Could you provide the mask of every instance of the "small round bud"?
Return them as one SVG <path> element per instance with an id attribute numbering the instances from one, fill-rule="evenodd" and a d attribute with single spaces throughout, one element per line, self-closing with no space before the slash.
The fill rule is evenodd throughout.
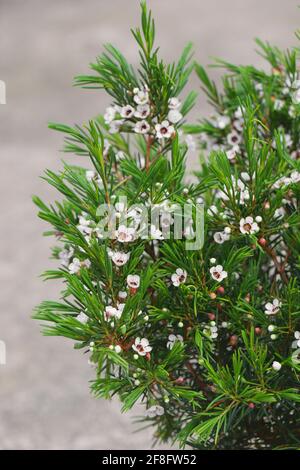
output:
<path id="1" fill-rule="evenodd" d="M 151 357 L 151 356 L 150 352 L 147 352 L 145 356 L 146 360 L 149 361 L 150 361 Z"/>
<path id="2" fill-rule="evenodd" d="M 228 327 L 228 323 L 225 321 L 224 320 L 221 324 L 221 325 L 223 328 L 227 328 Z"/>
<path id="3" fill-rule="evenodd" d="M 92 347 L 96 345 L 95 344 L 92 340 L 89 344 L 91 348 Z"/>
<path id="4" fill-rule="evenodd" d="M 215 320 L 215 314 L 213 313 L 208 313 L 208 318 L 211 320 Z"/>
<path id="5" fill-rule="evenodd" d="M 183 188 L 182 192 L 183 192 L 184 195 L 187 195 L 189 193 L 189 189 L 187 188 Z"/>
<path id="6" fill-rule="evenodd" d="M 231 232 L 231 228 L 230 227 L 226 227 L 225 226 L 224 231 L 226 234 L 230 234 Z"/>
<path id="7" fill-rule="evenodd" d="M 184 377 L 178 377 L 175 382 L 175 383 L 179 385 L 183 384 L 185 380 Z"/>
<path id="8" fill-rule="evenodd" d="M 210 258 L 210 262 L 211 264 L 215 264 L 216 262 L 216 258 Z"/>
<path id="9" fill-rule="evenodd" d="M 271 332 L 273 332 L 275 329 L 276 328 L 275 325 L 270 324 L 268 327 L 268 331 Z"/>
<path id="10" fill-rule="evenodd" d="M 277 339 L 277 335 L 275 334 L 273 334 L 270 336 L 271 340 L 276 340 Z"/>
<path id="11" fill-rule="evenodd" d="M 216 322 L 214 321 L 210 321 L 210 325 L 213 326 L 217 325 L 216 324 Z"/>
<path id="12" fill-rule="evenodd" d="M 260 216 L 256 216 L 255 219 L 257 223 L 261 223 L 262 221 L 262 217 Z"/>
<path id="13" fill-rule="evenodd" d="M 216 299 L 217 295 L 215 294 L 217 293 L 211 292 L 209 295 L 212 300 Z"/>
<path id="14" fill-rule="evenodd" d="M 111 343 L 111 345 L 109 345 L 109 349 L 112 350 L 114 349 L 114 347 Z"/>
<path id="15" fill-rule="evenodd" d="M 248 405 L 248 406 L 250 409 L 254 409 L 255 408 L 255 404 L 252 402 L 251 401 Z"/>
<path id="16" fill-rule="evenodd" d="M 181 328 L 184 326 L 183 322 L 181 321 L 179 322 L 178 323 L 178 327 Z"/>
<path id="17" fill-rule="evenodd" d="M 219 286 L 217 289 L 217 293 L 220 295 L 224 295 L 225 291 L 225 290 L 223 286 Z"/>
<path id="18" fill-rule="evenodd" d="M 136 379 L 134 382 L 135 385 L 138 386 L 140 385 L 140 380 Z"/>
<path id="19" fill-rule="evenodd" d="M 147 321 L 149 320 L 149 316 L 147 315 L 144 316 L 144 321 L 148 322 Z"/>
<path id="20" fill-rule="evenodd" d="M 164 396 L 164 401 L 165 403 L 169 403 L 169 401 L 170 401 L 168 396 Z"/>
<path id="21" fill-rule="evenodd" d="M 133 373 L 133 378 L 137 378 L 137 374 L 135 373 Z"/>
<path id="22" fill-rule="evenodd" d="M 262 331 L 263 330 L 259 327 L 255 327 L 255 334 L 257 335 L 261 335 Z"/>
<path id="23" fill-rule="evenodd" d="M 121 346 L 120 345 L 116 345 L 115 348 L 115 352 L 119 354 L 122 350 Z"/>
<path id="24" fill-rule="evenodd" d="M 265 238 L 261 237 L 258 241 L 258 244 L 263 247 L 265 247 L 267 244 L 267 240 Z"/>
<path id="25" fill-rule="evenodd" d="M 265 203 L 263 205 L 264 209 L 269 210 L 270 209 L 270 205 L 269 201 L 265 201 Z"/>
<path id="26" fill-rule="evenodd" d="M 134 354 L 133 358 L 136 360 L 138 360 L 139 357 L 138 354 Z"/>
<path id="27" fill-rule="evenodd" d="M 229 340 L 229 344 L 232 346 L 236 346 L 238 342 L 238 336 L 236 335 L 232 335 Z"/>
<path id="28" fill-rule="evenodd" d="M 273 361 L 272 366 L 272 367 L 275 371 L 279 371 L 281 369 L 282 365 L 277 361 Z"/>

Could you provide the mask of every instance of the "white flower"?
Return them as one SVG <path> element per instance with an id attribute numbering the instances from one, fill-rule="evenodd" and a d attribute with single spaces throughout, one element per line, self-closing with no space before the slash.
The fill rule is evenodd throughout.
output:
<path id="1" fill-rule="evenodd" d="M 176 342 L 176 341 L 183 342 L 183 338 L 179 333 L 178 335 L 170 334 L 168 338 L 167 347 L 168 349 L 172 349 Z"/>
<path id="2" fill-rule="evenodd" d="M 117 240 L 121 243 L 126 243 L 134 241 L 136 234 L 135 228 L 127 227 L 124 225 L 120 225 L 118 229 L 117 229 L 115 233 Z"/>
<path id="3" fill-rule="evenodd" d="M 110 124 L 114 119 L 116 114 L 116 109 L 114 107 L 110 106 L 106 109 L 104 116 L 104 119 L 106 124 Z"/>
<path id="4" fill-rule="evenodd" d="M 275 99 L 274 104 L 274 109 L 278 111 L 282 109 L 284 107 L 285 103 L 285 101 L 279 99 Z"/>
<path id="5" fill-rule="evenodd" d="M 120 114 L 124 118 L 130 119 L 133 116 L 135 111 L 133 107 L 129 105 L 127 105 L 123 107 L 122 106 Z"/>
<path id="6" fill-rule="evenodd" d="M 216 266 L 212 266 L 214 267 L 210 268 L 210 272 L 213 279 L 219 282 L 220 282 L 224 279 L 227 278 L 228 274 L 227 272 L 223 270 L 223 266 L 222 265 L 218 265 Z"/>
<path id="7" fill-rule="evenodd" d="M 74 258 L 72 262 L 69 266 L 69 272 L 72 274 L 76 274 L 80 271 L 81 265 L 81 263 L 79 259 L 78 258 Z"/>
<path id="8" fill-rule="evenodd" d="M 243 119 L 243 115 L 244 109 L 243 107 L 239 106 L 234 113 L 235 118 L 239 119 Z M 260 88 L 261 85 L 262 84 L 258 84 Z"/>
<path id="9" fill-rule="evenodd" d="M 60 251 L 59 256 L 60 261 L 61 259 L 61 264 L 66 267 L 70 266 L 69 265 L 70 259 L 70 257 L 71 259 L 74 253 L 74 250 L 71 246 L 69 249 L 65 249 Z"/>
<path id="10" fill-rule="evenodd" d="M 277 361 L 273 361 L 272 366 L 272 367 L 275 371 L 279 371 L 281 369 L 282 365 Z"/>
<path id="11" fill-rule="evenodd" d="M 127 283 L 128 287 L 136 289 L 139 287 L 140 283 L 140 276 L 138 275 L 128 275 L 127 278 Z"/>
<path id="12" fill-rule="evenodd" d="M 290 182 L 292 183 L 296 183 L 300 182 L 300 172 L 299 172 L 296 170 L 292 172 L 290 176 Z"/>
<path id="13" fill-rule="evenodd" d="M 213 237 L 215 242 L 219 244 L 223 244 L 226 241 L 230 239 L 230 235 L 224 232 L 216 232 Z"/>
<path id="14" fill-rule="evenodd" d="M 173 224 L 174 220 L 171 213 L 166 211 L 165 211 L 160 214 L 160 221 L 161 227 L 165 228 L 169 227 Z"/>
<path id="15" fill-rule="evenodd" d="M 147 104 L 143 105 L 138 105 L 136 111 L 134 112 L 134 116 L 139 119 L 144 119 L 148 117 L 150 113 L 150 106 Z"/>
<path id="16" fill-rule="evenodd" d="M 174 132 L 174 127 L 168 123 L 170 122 L 166 120 L 161 123 L 162 124 L 157 124 L 155 125 L 156 135 L 158 139 L 166 138 L 170 138 Z"/>
<path id="17" fill-rule="evenodd" d="M 230 161 L 235 159 L 236 155 L 239 151 L 240 149 L 238 145 L 234 146 L 232 148 L 227 151 L 226 150 L 226 155 L 228 159 L 229 161 L 230 159 Z"/>
<path id="18" fill-rule="evenodd" d="M 118 294 L 118 298 L 123 300 L 127 298 L 127 292 L 125 291 L 119 291 Z"/>
<path id="19" fill-rule="evenodd" d="M 186 271 L 181 269 L 179 267 L 173 275 L 172 273 L 171 280 L 174 286 L 178 287 L 181 284 L 186 282 L 187 277 L 187 273 Z"/>
<path id="20" fill-rule="evenodd" d="M 247 172 L 241 172 L 241 176 L 243 180 L 247 182 L 251 180 L 251 177 L 249 173 Z"/>
<path id="21" fill-rule="evenodd" d="M 229 125 L 230 123 L 230 118 L 228 116 L 224 115 L 219 115 L 217 116 L 216 117 L 216 122 L 217 126 L 219 129 L 223 129 Z"/>
<path id="22" fill-rule="evenodd" d="M 81 265 L 82 267 L 89 268 L 91 265 L 91 261 L 88 259 L 87 259 L 83 261 L 82 260 Z"/>
<path id="23" fill-rule="evenodd" d="M 162 406 L 158 405 L 153 405 L 145 411 L 145 416 L 151 418 L 153 418 L 157 416 L 162 416 L 164 413 L 164 409 Z"/>
<path id="24" fill-rule="evenodd" d="M 120 129 L 124 122 L 124 120 L 115 120 L 110 123 L 109 133 L 110 132 L 112 134 L 118 133 Z"/>
<path id="25" fill-rule="evenodd" d="M 143 105 L 147 104 L 149 100 L 149 96 L 148 91 L 135 88 L 134 91 L 134 101 L 139 105 Z"/>
<path id="26" fill-rule="evenodd" d="M 238 145 L 241 141 L 241 136 L 235 131 L 233 131 L 227 135 L 227 141 L 229 145 L 234 146 Z"/>
<path id="27" fill-rule="evenodd" d="M 77 226 L 78 230 L 83 234 L 87 234 L 89 235 L 92 233 L 93 229 L 94 228 L 90 227 L 91 221 L 87 219 L 83 216 L 79 216 L 79 223 Z"/>
<path id="28" fill-rule="evenodd" d="M 112 318 L 117 317 L 117 318 L 119 317 L 119 313 L 117 309 L 116 308 L 111 306 L 106 306 L 104 312 L 104 318 L 106 321 L 110 321 Z"/>
<path id="29" fill-rule="evenodd" d="M 265 314 L 268 315 L 274 315 L 278 313 L 280 309 L 282 304 L 281 303 L 278 299 L 275 298 L 272 303 L 270 302 L 266 303 L 265 306 Z"/>
<path id="30" fill-rule="evenodd" d="M 216 258 L 210 258 L 210 262 L 211 264 L 215 264 L 216 262 Z"/>
<path id="31" fill-rule="evenodd" d="M 204 333 L 208 335 L 211 339 L 216 339 L 218 336 L 218 329 L 216 325 L 215 326 L 215 322 L 211 322 L 211 326 L 207 325 L 204 327 Z"/>
<path id="32" fill-rule="evenodd" d="M 276 209 L 274 213 L 274 218 L 282 219 L 285 215 L 285 211 L 284 207 L 280 207 Z"/>
<path id="33" fill-rule="evenodd" d="M 151 352 L 152 348 L 149 344 L 149 343 L 148 339 L 144 338 L 140 339 L 142 338 L 137 337 L 135 340 L 135 342 L 132 346 L 133 350 L 137 352 L 140 356 L 144 356 L 148 353 Z"/>
<path id="34" fill-rule="evenodd" d="M 150 126 L 147 121 L 143 120 L 136 123 L 134 129 L 135 132 L 141 134 L 145 134 L 149 132 L 150 128 Z"/>
<path id="35" fill-rule="evenodd" d="M 235 129 L 240 132 L 244 129 L 243 128 L 244 123 L 243 119 L 235 119 L 232 124 Z"/>
<path id="36" fill-rule="evenodd" d="M 182 115 L 177 109 L 173 110 L 171 109 L 168 114 L 168 119 L 171 123 L 175 124 L 179 122 L 182 118 L 183 117 Z"/>
<path id="37" fill-rule="evenodd" d="M 254 221 L 253 217 L 247 216 L 249 217 L 243 218 L 240 221 L 240 229 L 241 233 L 246 234 L 253 234 L 259 231 L 260 230 L 258 224 L 255 222 Z"/>
<path id="38" fill-rule="evenodd" d="M 218 210 L 216 206 L 215 205 L 211 205 L 208 209 L 207 211 L 208 215 L 210 215 L 212 217 L 217 214 L 218 214 Z"/>
<path id="39" fill-rule="evenodd" d="M 295 341 L 293 341 L 292 346 L 293 349 L 298 348 L 300 348 L 300 331 L 295 331 L 294 335 L 295 339 Z"/>
<path id="40" fill-rule="evenodd" d="M 300 349 L 297 349 L 293 352 L 292 357 L 292 362 L 296 364 L 300 364 Z"/>
<path id="41" fill-rule="evenodd" d="M 86 324 L 89 319 L 89 317 L 83 312 L 82 312 L 76 316 L 76 320 L 83 324 Z"/>
<path id="42" fill-rule="evenodd" d="M 169 100 L 168 105 L 169 109 L 175 110 L 176 109 L 180 107 L 181 103 L 179 99 L 175 97 L 171 97 Z"/>
<path id="43" fill-rule="evenodd" d="M 151 225 L 150 229 L 150 233 L 151 239 L 159 240 L 163 240 L 164 238 L 162 233 L 155 225 Z"/>
<path id="44" fill-rule="evenodd" d="M 126 253 L 118 251 L 116 252 L 112 252 L 111 254 L 111 258 L 115 265 L 120 266 L 122 266 L 126 264 L 129 259 L 130 255 L 130 253 Z"/>

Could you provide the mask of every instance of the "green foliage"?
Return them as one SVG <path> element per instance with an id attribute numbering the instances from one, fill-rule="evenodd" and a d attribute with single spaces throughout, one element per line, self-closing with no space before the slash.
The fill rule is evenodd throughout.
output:
<path id="1" fill-rule="evenodd" d="M 141 2 L 141 27 L 131 31 L 139 50 L 140 66 L 136 71 L 116 47 L 107 44 L 104 52 L 91 67 L 95 74 L 76 77 L 75 83 L 85 88 L 102 88 L 113 98 L 113 104 L 103 113 L 82 127 L 51 123 L 49 127 L 65 135 L 65 152 L 77 155 L 76 166 L 65 161 L 61 172 L 45 171 L 44 180 L 58 191 L 61 199 L 50 206 L 34 196 L 39 217 L 52 227 L 45 234 L 57 238 L 51 256 L 60 261 L 60 266 L 42 274 L 45 280 L 60 279 L 63 285 L 60 301 L 44 301 L 35 309 L 34 318 L 43 322 L 45 334 L 63 336 L 72 340 L 76 349 L 84 349 L 95 368 L 96 377 L 91 386 L 94 396 L 108 399 L 117 394 L 124 413 L 135 406 L 146 405 L 146 412 L 138 422 L 154 426 L 156 439 L 206 449 L 299 448 L 300 294 L 299 133 L 298 48 L 285 52 L 262 42 L 256 41 L 270 66 L 269 73 L 250 66 L 237 66 L 218 59 L 217 65 L 226 68 L 221 92 L 201 65 L 194 64 L 203 89 L 217 113 L 212 119 L 203 119 L 196 125 L 184 124 L 184 118 L 195 103 L 196 93 L 190 92 L 181 103 L 180 98 L 191 72 L 191 46 L 187 45 L 177 63 L 164 64 L 155 45 L 155 26 L 151 13 Z M 186 165 L 192 135 L 186 136 L 182 131 L 198 137 L 201 154 L 201 167 L 192 183 L 188 183 Z M 204 241 L 188 250 L 189 238 Z M 204 224 L 197 225 L 198 216 L 203 213 Z"/>

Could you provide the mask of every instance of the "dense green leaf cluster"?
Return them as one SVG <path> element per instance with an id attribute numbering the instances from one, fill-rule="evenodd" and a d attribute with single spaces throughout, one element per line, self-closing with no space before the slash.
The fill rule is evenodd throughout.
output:
<path id="1" fill-rule="evenodd" d="M 61 267 L 44 273 L 44 279 L 61 279 L 64 285 L 60 301 L 46 301 L 37 307 L 33 317 L 46 322 L 44 334 L 64 336 L 75 341 L 75 347 L 87 351 L 97 373 L 91 389 L 97 397 L 109 398 L 118 394 L 124 411 L 145 405 L 146 411 L 139 421 L 154 426 L 157 441 L 174 441 L 197 448 L 298 448 L 300 440 L 299 405 L 300 340 L 299 201 L 299 119 L 298 49 L 285 53 L 260 42 L 264 54 L 270 65 L 270 72 L 218 62 L 227 69 L 221 93 L 199 64 L 194 65 L 208 98 L 216 110 L 215 116 L 196 125 L 185 124 L 183 119 L 195 102 L 196 93 L 189 93 L 182 104 L 179 98 L 192 70 L 190 44 L 184 51 L 177 64 L 165 65 L 154 46 L 155 25 L 143 2 L 141 28 L 132 31 L 140 52 L 140 69 L 136 72 L 115 47 L 108 45 L 104 54 L 91 67 L 95 74 L 75 78 L 78 86 L 104 88 L 114 100 L 104 115 L 97 117 L 82 127 L 51 124 L 51 128 L 66 133 L 66 151 L 76 153 L 84 162 L 81 167 L 65 163 L 60 174 L 47 170 L 43 178 L 63 196 L 61 201 L 49 206 L 35 197 L 40 217 L 53 227 L 46 234 L 55 236 L 58 244 L 53 249 L 53 257 L 61 261 Z M 202 160 L 196 181 L 187 184 L 185 164 L 192 133 L 199 136 Z M 175 215 L 189 205 L 190 212 L 178 238 L 175 232 Z M 159 228 L 141 218 L 144 208 L 151 216 L 159 208 Z M 204 241 L 193 249 L 187 249 L 187 241 L 198 236 Z M 204 205 L 204 224 L 196 225 L 199 205 Z M 107 232 L 103 232 L 103 214 L 105 218 Z"/>

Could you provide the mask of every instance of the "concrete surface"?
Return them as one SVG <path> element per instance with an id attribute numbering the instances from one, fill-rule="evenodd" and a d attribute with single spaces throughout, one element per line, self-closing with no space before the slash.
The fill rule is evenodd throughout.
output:
<path id="1" fill-rule="evenodd" d="M 88 381 L 94 376 L 81 352 L 73 351 L 71 342 L 60 338 L 43 338 L 39 332 L 39 325 L 30 319 L 32 308 L 44 298 L 56 298 L 59 286 L 49 283 L 44 285 L 38 277 L 39 273 L 52 264 L 47 259 L 51 242 L 40 235 L 47 226 L 38 220 L 30 198 L 32 194 L 38 194 L 47 200 L 53 199 L 54 193 L 38 178 L 46 167 L 54 169 L 59 167 L 61 136 L 49 131 L 46 124 L 48 120 L 69 123 L 82 122 L 104 109 L 110 100 L 100 91 L 86 91 L 71 87 L 72 76 L 87 71 L 87 64 L 99 53 L 104 42 L 111 42 L 120 47 L 131 62 L 136 63 L 137 55 L 128 28 L 137 24 L 139 15 L 138 0 L 111 0 L 51 0 L 0 0 L 0 78 L 7 84 L 7 105 L 0 105 L 0 142 L 1 168 L 0 199 L 1 209 L 0 280 L 1 290 L 0 339 L 7 343 L 7 366 L 0 366 L 0 449 L 137 449 L 151 447 L 151 432 L 145 431 L 132 434 L 135 428 L 130 416 L 120 415 L 118 403 L 95 400 L 89 394 Z M 209 56 L 221 56 L 233 62 L 261 64 L 261 60 L 254 52 L 253 37 L 258 36 L 285 47 L 294 44 L 293 33 L 299 24 L 298 0 L 209 0 L 149 0 L 157 22 L 158 39 L 163 57 L 174 59 L 187 41 L 193 40 L 197 57 L 204 65 L 210 62 Z M 206 113 L 208 109 L 202 97 L 199 102 L 199 113 Z M 213 71 L 216 78 L 220 72 Z M 194 78 L 192 85 L 198 86 Z"/>

